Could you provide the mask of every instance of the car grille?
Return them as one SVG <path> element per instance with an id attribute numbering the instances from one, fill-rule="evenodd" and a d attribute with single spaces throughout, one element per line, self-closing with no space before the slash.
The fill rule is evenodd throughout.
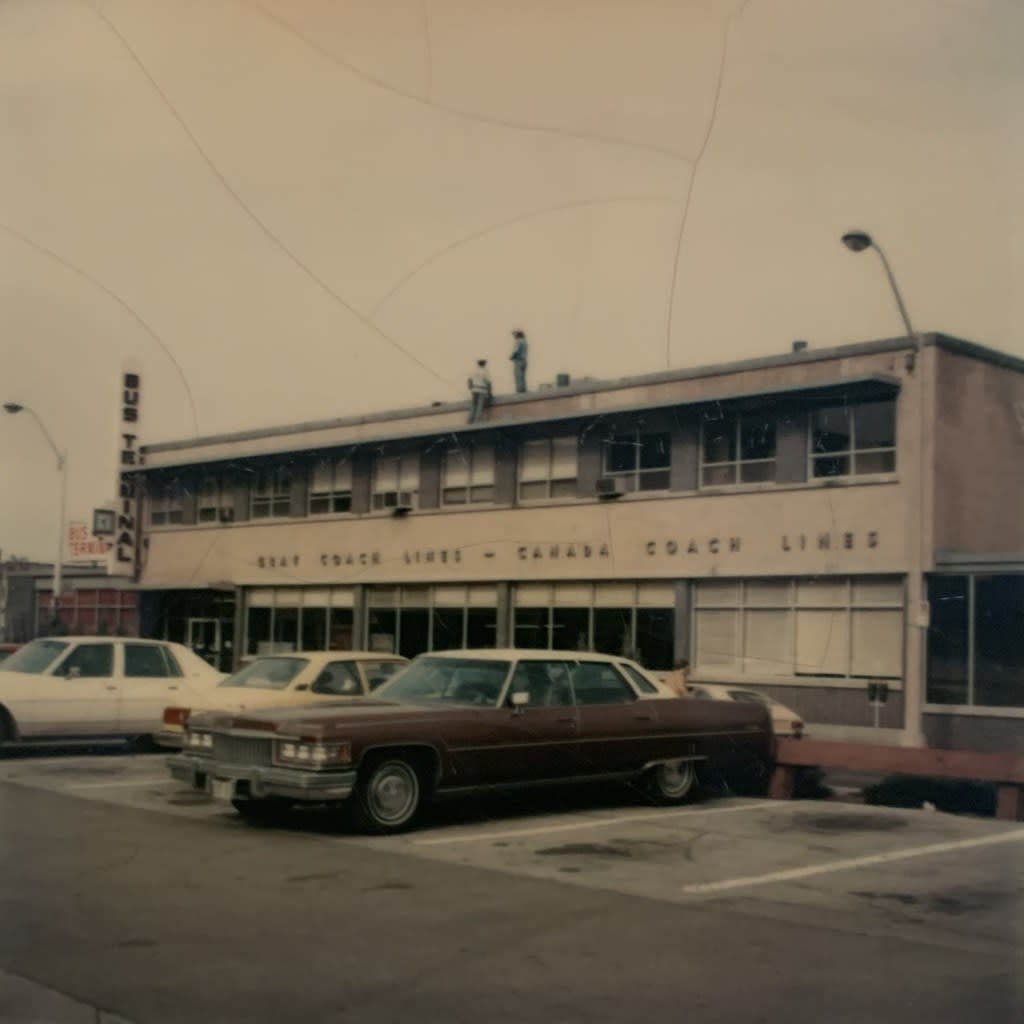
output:
<path id="1" fill-rule="evenodd" d="M 216 760 L 233 764 L 256 765 L 272 765 L 272 741 L 267 739 L 230 736 L 214 733 L 213 755 Z"/>

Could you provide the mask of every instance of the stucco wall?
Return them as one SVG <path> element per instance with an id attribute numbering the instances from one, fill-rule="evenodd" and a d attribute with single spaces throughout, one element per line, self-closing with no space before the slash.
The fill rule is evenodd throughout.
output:
<path id="1" fill-rule="evenodd" d="M 940 349 L 936 353 L 935 410 L 935 478 L 934 537 L 936 550 L 984 553 L 1024 551 L 1024 420 L 1018 418 L 1017 402 L 1024 416 L 1024 373 Z"/>

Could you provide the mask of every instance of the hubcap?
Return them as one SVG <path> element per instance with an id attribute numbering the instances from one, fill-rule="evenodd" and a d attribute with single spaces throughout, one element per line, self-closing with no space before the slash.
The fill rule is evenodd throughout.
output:
<path id="1" fill-rule="evenodd" d="M 418 795 L 418 781 L 412 771 L 403 765 L 389 765 L 382 767 L 373 779 L 368 795 L 370 807 L 375 818 L 381 821 L 393 823 L 402 821 L 410 815 L 415 808 Z"/>
<path id="2" fill-rule="evenodd" d="M 658 770 L 658 779 L 661 787 L 666 796 L 675 797 L 684 795 L 692 786 L 695 770 L 692 762 L 684 762 L 676 765 L 661 765 Z"/>

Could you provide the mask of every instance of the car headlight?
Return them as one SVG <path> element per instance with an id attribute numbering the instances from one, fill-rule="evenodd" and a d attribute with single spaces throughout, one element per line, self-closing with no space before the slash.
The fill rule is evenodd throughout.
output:
<path id="1" fill-rule="evenodd" d="M 213 737 L 212 733 L 192 730 L 187 730 L 185 737 L 185 746 L 190 749 L 199 752 L 212 751 L 213 743 Z"/>
<path id="2" fill-rule="evenodd" d="M 327 768 L 351 763 L 351 742 L 320 743 L 310 742 L 283 741 L 276 744 L 275 759 L 278 764 L 314 768 Z"/>

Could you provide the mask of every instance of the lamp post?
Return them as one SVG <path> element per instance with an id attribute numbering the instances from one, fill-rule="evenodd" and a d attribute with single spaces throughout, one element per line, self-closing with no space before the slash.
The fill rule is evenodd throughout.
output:
<path id="1" fill-rule="evenodd" d="M 926 678 L 926 633 L 929 623 L 924 577 L 930 566 L 931 524 L 928 517 L 929 504 L 926 492 L 931 486 L 931 476 L 928 472 L 926 436 L 926 405 L 927 395 L 923 339 L 913 328 L 895 277 L 884 252 L 870 234 L 859 229 L 843 234 L 841 241 L 851 252 L 859 253 L 872 248 L 880 258 L 907 335 L 914 348 L 914 355 L 908 356 L 907 369 L 911 373 L 917 366 L 917 402 L 918 410 L 916 471 L 909 482 L 911 493 L 908 503 L 908 544 L 910 548 L 910 563 L 908 577 L 908 636 L 910 643 L 906 661 L 907 680 L 904 689 L 904 729 L 907 743 L 912 746 L 926 746 L 922 725 Z M 918 535 L 916 545 L 912 540 L 915 531 Z"/>
<path id="2" fill-rule="evenodd" d="M 66 495 L 67 463 L 66 454 L 60 451 L 40 417 L 30 408 L 19 403 L 9 402 L 3 405 L 4 410 L 11 415 L 26 411 L 35 421 L 51 448 L 56 459 L 56 467 L 60 477 L 59 521 L 57 549 L 53 573 L 51 617 L 54 622 L 58 621 L 59 611 L 59 601 L 62 590 L 62 578 L 66 505 Z"/>

